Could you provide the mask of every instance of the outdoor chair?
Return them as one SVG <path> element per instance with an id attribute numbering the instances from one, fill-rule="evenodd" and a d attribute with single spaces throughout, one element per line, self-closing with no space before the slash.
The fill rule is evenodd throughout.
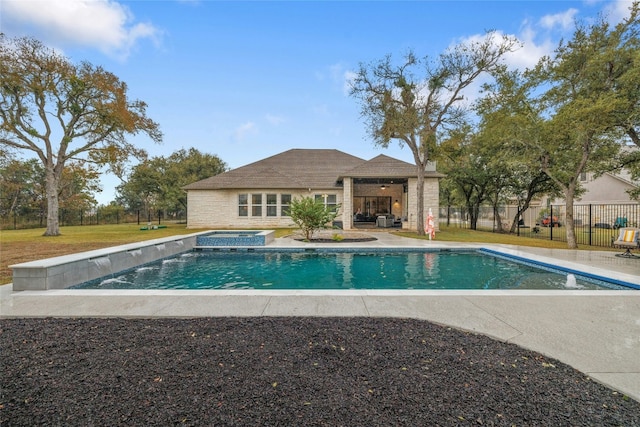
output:
<path id="1" fill-rule="evenodd" d="M 377 227 L 389 228 L 394 226 L 394 220 L 393 216 L 389 217 L 385 216 L 378 216 L 376 222 Z"/>
<path id="2" fill-rule="evenodd" d="M 628 222 L 626 217 L 617 217 L 614 224 L 614 229 L 622 228 L 627 227 L 628 224 L 626 223 Z"/>
<path id="3" fill-rule="evenodd" d="M 631 252 L 632 249 L 640 249 L 640 229 L 636 228 L 621 228 L 618 238 L 611 243 L 613 247 L 626 249 L 624 253 L 620 254 L 616 254 L 616 256 L 628 258 L 640 258 L 640 256 L 636 255 Z"/>

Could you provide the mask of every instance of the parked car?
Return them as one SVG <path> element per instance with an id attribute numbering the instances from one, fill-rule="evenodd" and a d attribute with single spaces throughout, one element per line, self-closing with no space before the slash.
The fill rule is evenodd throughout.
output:
<path id="1" fill-rule="evenodd" d="M 561 227 L 561 223 L 559 222 L 558 217 L 554 216 L 552 218 L 548 216 L 544 216 L 541 221 L 541 225 L 545 227 L 553 226 L 554 227 Z"/>
<path id="2" fill-rule="evenodd" d="M 612 228 L 610 224 L 605 222 L 598 222 L 594 224 L 594 228 L 610 229 Z"/>

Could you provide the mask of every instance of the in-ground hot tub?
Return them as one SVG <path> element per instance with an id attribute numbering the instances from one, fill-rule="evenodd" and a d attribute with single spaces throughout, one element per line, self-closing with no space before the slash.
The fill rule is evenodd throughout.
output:
<path id="1" fill-rule="evenodd" d="M 216 230 L 197 237 L 196 248 L 230 246 L 265 246 L 274 241 L 274 230 L 269 230 L 265 231 L 261 230 L 231 230 L 227 231 L 221 230 Z"/>

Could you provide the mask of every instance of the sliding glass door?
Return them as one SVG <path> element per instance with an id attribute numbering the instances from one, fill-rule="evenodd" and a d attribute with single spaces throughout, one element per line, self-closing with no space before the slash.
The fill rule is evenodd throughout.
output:
<path id="1" fill-rule="evenodd" d="M 369 197 L 353 197 L 353 210 L 354 214 L 361 214 L 374 220 L 376 216 L 392 214 L 391 213 L 392 198 L 384 196 L 373 196 Z"/>

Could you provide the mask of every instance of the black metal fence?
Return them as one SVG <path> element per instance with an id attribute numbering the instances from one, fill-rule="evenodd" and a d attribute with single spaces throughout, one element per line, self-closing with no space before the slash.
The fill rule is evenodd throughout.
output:
<path id="1" fill-rule="evenodd" d="M 500 206 L 496 215 L 492 206 L 482 206 L 478 212 L 476 229 L 485 231 L 504 232 L 512 232 L 520 236 L 567 242 L 566 227 L 566 209 L 564 205 L 552 205 L 547 207 L 538 206 L 530 207 L 516 220 L 517 206 Z M 608 247 L 619 234 L 618 229 L 622 227 L 640 227 L 640 204 L 635 203 L 627 204 L 599 204 L 575 205 L 573 211 L 576 240 L 579 245 Z M 471 216 L 466 208 L 454 207 L 441 207 L 439 213 L 441 225 L 465 228 L 471 228 Z"/>
<path id="2" fill-rule="evenodd" d="M 173 215 L 169 218 L 165 218 L 162 211 L 148 211 L 139 210 L 132 212 L 125 212 L 124 209 L 115 209 L 112 206 L 104 208 L 97 208 L 89 211 L 68 209 L 60 209 L 59 214 L 60 226 L 72 226 L 114 224 L 135 223 L 140 224 L 155 223 L 159 224 L 163 221 L 169 220 L 173 222 L 182 222 L 186 220 L 186 215 Z M 24 210 L 19 213 L 15 213 L 8 215 L 0 216 L 0 229 L 5 230 L 22 229 L 46 227 L 46 209 L 36 209 L 32 210 Z"/>

